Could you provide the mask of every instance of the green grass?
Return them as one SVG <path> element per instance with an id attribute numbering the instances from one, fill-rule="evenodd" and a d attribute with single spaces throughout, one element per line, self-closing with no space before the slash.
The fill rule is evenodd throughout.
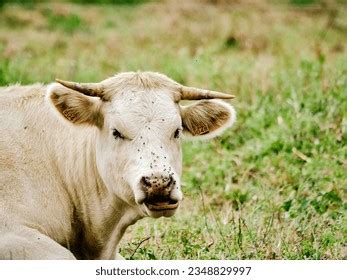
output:
<path id="1" fill-rule="evenodd" d="M 204 87 L 236 94 L 237 98 L 232 102 L 238 113 L 238 120 L 234 127 L 219 138 L 209 142 L 184 143 L 184 164 L 183 187 L 185 198 L 182 208 L 174 218 L 157 220 L 146 218 L 128 229 L 121 246 L 121 252 L 126 258 L 141 259 L 347 259 L 346 228 L 347 154 L 346 142 L 347 122 L 347 59 L 346 26 L 347 8 L 344 4 L 330 3 L 327 7 L 319 5 L 320 1 L 288 1 L 287 5 L 258 1 L 253 5 L 236 1 L 207 1 L 187 1 L 147 2 L 137 5 L 119 5 L 37 4 L 29 8 L 13 4 L 5 4 L 0 11 L 0 84 L 50 82 L 55 78 L 89 82 L 98 81 L 120 71 L 149 70 L 162 72 L 187 85 Z"/>

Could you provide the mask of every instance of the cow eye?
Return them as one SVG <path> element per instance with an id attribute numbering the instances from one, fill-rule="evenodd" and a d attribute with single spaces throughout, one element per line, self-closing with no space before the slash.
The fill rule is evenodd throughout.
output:
<path id="1" fill-rule="evenodd" d="M 124 139 L 125 138 L 117 129 L 113 129 L 113 135 L 115 139 L 120 138 L 120 139 Z"/>
<path id="2" fill-rule="evenodd" d="M 179 138 L 181 133 L 181 129 L 179 128 L 175 130 L 174 134 L 174 138 L 177 139 Z"/>

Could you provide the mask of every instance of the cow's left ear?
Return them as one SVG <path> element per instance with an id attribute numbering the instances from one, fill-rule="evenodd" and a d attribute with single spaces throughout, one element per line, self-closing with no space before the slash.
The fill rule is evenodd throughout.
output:
<path id="1" fill-rule="evenodd" d="M 183 131 L 184 135 L 189 139 L 209 139 L 217 136 L 224 132 L 228 128 L 232 126 L 236 119 L 236 113 L 233 107 L 229 104 L 225 102 L 218 100 L 204 100 L 191 105 L 181 107 L 181 115 L 182 119 Z"/>

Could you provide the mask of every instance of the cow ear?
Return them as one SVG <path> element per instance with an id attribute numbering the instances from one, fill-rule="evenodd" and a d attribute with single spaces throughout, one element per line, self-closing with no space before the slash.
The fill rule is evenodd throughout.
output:
<path id="1" fill-rule="evenodd" d="M 103 124 L 103 115 L 101 110 L 102 102 L 100 98 L 88 96 L 76 91 L 56 83 L 54 83 L 48 87 L 46 97 L 51 104 L 53 105 L 54 109 L 58 111 L 65 119 L 75 124 L 86 124 L 93 125 L 97 126 L 101 128 Z"/>
<path id="2" fill-rule="evenodd" d="M 188 138 L 195 139 L 209 139 L 217 136 L 224 132 L 224 130 L 232 126 L 236 119 L 236 113 L 234 109 L 230 104 L 223 102 L 219 100 L 204 100 L 188 106 L 181 107 L 181 115 L 182 119 L 183 131 L 184 135 Z"/>

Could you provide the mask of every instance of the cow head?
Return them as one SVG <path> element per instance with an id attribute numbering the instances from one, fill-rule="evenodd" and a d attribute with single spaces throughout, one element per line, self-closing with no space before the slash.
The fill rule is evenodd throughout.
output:
<path id="1" fill-rule="evenodd" d="M 181 147 L 181 136 L 196 139 L 207 139 L 218 135 L 233 124 L 235 117 L 235 112 L 232 106 L 219 100 L 203 100 L 184 106 L 178 103 L 182 100 L 221 99 L 233 98 L 233 96 L 216 92 L 183 86 L 161 74 L 150 72 L 122 73 L 98 83 L 91 83 L 83 84 L 58 80 L 56 84 L 51 85 L 48 90 L 47 98 L 56 110 L 67 120 L 76 125 L 82 124 L 94 126 L 96 131 L 96 163 L 98 171 L 106 186 L 110 191 L 127 203 L 140 208 L 142 212 L 152 217 L 169 216 L 174 214 L 182 198 L 180 183 L 180 178 L 182 170 Z"/>

